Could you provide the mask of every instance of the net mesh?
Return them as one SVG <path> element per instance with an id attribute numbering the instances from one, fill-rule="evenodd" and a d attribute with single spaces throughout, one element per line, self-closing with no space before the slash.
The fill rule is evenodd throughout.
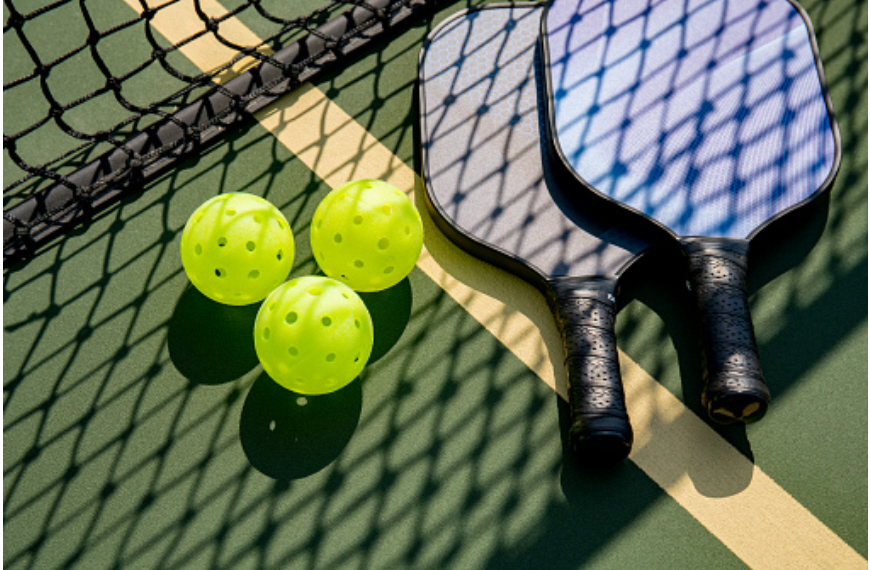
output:
<path id="1" fill-rule="evenodd" d="M 400 23 L 435 4 L 436 0 L 309 0 L 289 2 L 269 0 L 171 0 L 157 4 L 143 0 L 60 0 L 39 5 L 31 0 L 6 0 L 4 35 L 4 263 L 19 261 L 63 231 L 80 223 L 186 155 L 212 141 L 279 96 L 343 60 L 374 39 L 387 35 Z M 193 65 L 186 55 L 192 48 L 205 55 L 208 70 Z"/>

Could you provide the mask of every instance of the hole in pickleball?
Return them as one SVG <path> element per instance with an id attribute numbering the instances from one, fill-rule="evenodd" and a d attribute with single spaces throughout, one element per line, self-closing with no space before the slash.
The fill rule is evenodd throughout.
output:
<path id="1" fill-rule="evenodd" d="M 387 215 L 391 215 L 393 212 L 392 207 L 388 205 L 384 205 L 386 206 L 383 206 L 382 211 Z"/>
<path id="2" fill-rule="evenodd" d="M 360 321 L 355 319 L 354 323 L 356 328 L 360 328 L 361 326 L 361 325 Z"/>
<path id="3" fill-rule="evenodd" d="M 229 216 L 233 216 L 236 214 L 236 210 L 232 208 L 226 210 L 226 214 Z"/>
<path id="4" fill-rule="evenodd" d="M 277 258 L 279 261 L 283 259 L 283 250 L 279 250 L 277 253 Z"/>
<path id="5" fill-rule="evenodd" d="M 362 268 L 364 265 L 364 264 L 362 260 L 355 260 L 354 262 L 354 266 L 358 268 Z"/>
<path id="6" fill-rule="evenodd" d="M 384 250 L 388 248 L 389 246 L 389 241 L 387 238 L 383 238 L 379 240 L 378 245 L 379 249 Z"/>
<path id="7" fill-rule="evenodd" d="M 256 246 L 255 242 L 251 241 L 248 241 L 246 244 L 246 248 L 247 250 L 252 252 L 255 250 Z"/>
<path id="8" fill-rule="evenodd" d="M 348 294 L 344 292 L 341 293 L 341 294 L 344 299 L 349 300 L 350 298 Z"/>
<path id="9" fill-rule="evenodd" d="M 332 322 L 331 318 L 327 316 L 328 317 L 324 317 L 320 320 L 323 325 L 328 327 L 329 326 L 333 323 Z"/>
<path id="10" fill-rule="evenodd" d="M 291 356 L 298 356 L 299 352 L 297 348 L 293 346 L 292 346 L 288 348 L 288 351 Z"/>
<path id="11" fill-rule="evenodd" d="M 251 279 L 255 279 L 259 277 L 260 273 L 258 270 L 253 270 L 249 272 L 248 277 Z"/>
<path id="12" fill-rule="evenodd" d="M 362 224 L 363 220 L 363 217 L 360 215 L 358 215 L 353 218 L 353 223 L 358 225 Z"/>
<path id="13" fill-rule="evenodd" d="M 298 319 L 298 314 L 295 312 L 291 312 L 286 315 L 285 320 L 286 324 L 291 324 L 295 323 Z"/>
<path id="14" fill-rule="evenodd" d="M 224 237 L 219 237 L 217 241 L 217 245 L 220 247 L 225 247 L 227 244 L 227 239 Z"/>
<path id="15" fill-rule="evenodd" d="M 259 223 L 258 224 L 262 223 L 263 219 L 263 217 L 259 214 L 255 214 L 253 218 L 255 223 Z"/>
<path id="16" fill-rule="evenodd" d="M 384 271 L 385 274 L 389 274 L 393 272 L 394 271 L 394 267 L 393 266 L 389 266 L 385 268 Z"/>
<path id="17" fill-rule="evenodd" d="M 334 237 L 335 244 L 336 243 L 341 243 L 343 238 L 342 238 L 341 234 L 336 234 Z"/>
<path id="18" fill-rule="evenodd" d="M 270 337 L 270 330 L 269 328 L 265 328 L 263 332 L 263 336 L 265 340 L 268 340 Z"/>
<path id="19" fill-rule="evenodd" d="M 201 255 L 203 250 L 201 245 L 199 244 L 198 243 L 195 247 L 195 252 L 197 255 Z"/>
<path id="20" fill-rule="evenodd" d="M 321 295 L 322 291 L 323 290 L 318 287 L 312 287 L 308 289 L 308 293 L 313 296 Z"/>
<path id="21" fill-rule="evenodd" d="M 224 269 L 218 268 L 216 268 L 215 271 L 215 275 L 220 278 L 224 277 L 226 273 Z"/>
<path id="22" fill-rule="evenodd" d="M 411 230 L 410 226 L 407 225 L 404 227 L 404 231 L 406 235 L 410 235 L 411 234 Z"/>
<path id="23" fill-rule="evenodd" d="M 336 357 L 337 356 L 333 353 L 329 353 L 326 357 L 326 361 L 328 362 L 332 362 L 335 361 Z"/>
<path id="24" fill-rule="evenodd" d="M 360 358 L 360 353 L 357 353 L 354 359 L 354 362 L 358 362 Z"/>

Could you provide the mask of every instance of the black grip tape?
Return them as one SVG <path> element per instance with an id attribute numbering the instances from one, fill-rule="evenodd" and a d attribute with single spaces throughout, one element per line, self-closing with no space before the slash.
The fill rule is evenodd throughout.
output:
<path id="1" fill-rule="evenodd" d="M 564 278 L 551 284 L 553 310 L 562 336 L 568 380 L 570 420 L 569 436 L 572 448 L 579 458 L 601 463 L 618 461 L 626 457 L 631 448 L 633 434 L 627 413 L 619 366 L 616 339 L 614 328 L 616 309 L 614 294 L 615 285 L 610 281 Z"/>
<path id="2" fill-rule="evenodd" d="M 741 240 L 700 238 L 684 241 L 689 264 L 690 282 L 700 321 L 704 362 L 704 386 L 702 401 L 712 419 L 721 423 L 750 422 L 761 418 L 767 410 L 770 395 L 762 374 L 746 290 L 747 256 L 748 242 Z"/>

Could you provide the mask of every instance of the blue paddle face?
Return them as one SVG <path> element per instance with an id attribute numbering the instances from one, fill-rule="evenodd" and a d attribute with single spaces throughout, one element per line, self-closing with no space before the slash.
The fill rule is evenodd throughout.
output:
<path id="1" fill-rule="evenodd" d="M 558 151 L 575 174 L 598 192 L 652 218 L 679 237 L 700 236 L 747 239 L 768 220 L 815 195 L 830 182 L 838 160 L 837 142 L 822 84 L 812 34 L 802 14 L 787 0 L 554 0 L 545 16 L 544 36 L 549 65 L 548 78 L 552 99 L 551 126 Z"/>
<path id="2" fill-rule="evenodd" d="M 600 219 L 572 203 L 553 180 L 542 153 L 535 52 L 543 9 L 539 5 L 481 9 L 447 21 L 430 35 L 421 61 L 420 80 L 423 154 L 428 196 L 440 219 L 487 250 L 480 255 L 498 264 L 505 257 L 528 267 L 543 277 L 590 276 L 615 278 L 648 247 L 648 243 L 626 229 Z"/>
<path id="3" fill-rule="evenodd" d="M 429 209 L 440 228 L 463 248 L 538 285 L 550 303 L 563 342 L 570 418 L 567 439 L 579 459 L 597 464 L 619 461 L 629 453 L 633 437 L 626 409 L 614 329 L 616 284 L 626 270 L 650 245 L 642 236 L 593 211 L 560 187 L 561 171 L 553 172 L 542 140 L 537 50 L 543 6 L 524 4 L 509 6 L 489 6 L 458 13 L 431 32 L 421 53 L 419 86 L 423 172 Z"/>

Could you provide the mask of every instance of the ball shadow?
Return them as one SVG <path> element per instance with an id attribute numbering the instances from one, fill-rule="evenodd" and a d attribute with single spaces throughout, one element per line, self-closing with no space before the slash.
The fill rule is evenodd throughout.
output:
<path id="1" fill-rule="evenodd" d="M 169 322 L 168 337 L 168 346 L 170 358 L 178 371 L 193 383 L 215 385 L 236 380 L 256 367 L 258 363 L 253 340 L 253 330 L 259 304 L 243 306 L 227 306 L 208 299 L 193 286 L 189 286 L 182 295 Z"/>
<path id="2" fill-rule="evenodd" d="M 251 465 L 265 475 L 277 480 L 289 480 L 303 478 L 319 471 L 334 461 L 350 440 L 358 424 L 362 406 L 361 382 L 355 381 L 333 393 L 316 396 L 307 396 L 290 391 L 275 383 L 266 373 L 259 376 L 250 389 L 242 409 L 240 421 L 240 442 Z"/>
<path id="3" fill-rule="evenodd" d="M 398 342 L 409 322 L 412 304 L 412 292 L 409 279 L 406 277 L 394 286 L 382 291 L 371 293 L 359 293 L 359 297 L 363 300 L 371 315 L 374 327 L 374 341 L 372 353 L 369 359 L 369 365 L 385 355 Z"/>

